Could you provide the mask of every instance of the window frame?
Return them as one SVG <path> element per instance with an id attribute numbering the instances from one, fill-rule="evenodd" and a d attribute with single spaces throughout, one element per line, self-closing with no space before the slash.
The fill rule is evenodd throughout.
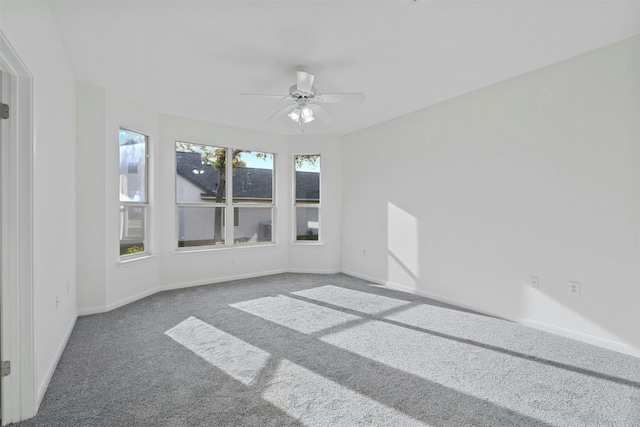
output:
<path id="1" fill-rule="evenodd" d="M 178 152 L 177 148 L 178 144 L 186 144 L 225 150 L 225 175 L 229 177 L 229 166 L 226 160 L 230 149 L 223 145 L 215 145 L 198 142 L 189 142 L 182 140 L 176 140 L 173 147 L 174 155 L 174 185 L 175 215 L 175 222 L 174 226 L 175 232 L 174 240 L 175 244 L 175 251 L 182 252 L 209 250 L 219 249 L 227 247 L 229 243 L 228 224 L 228 214 L 227 203 L 229 199 L 229 179 L 226 179 L 224 201 L 219 203 L 215 201 L 207 202 L 200 201 L 198 202 L 184 202 L 178 201 L 178 173 L 177 169 L 178 161 Z M 221 208 L 224 213 L 222 220 L 222 229 L 224 242 L 220 244 L 192 245 L 180 246 L 180 217 L 179 212 L 180 208 L 212 209 Z"/>
<path id="2" fill-rule="evenodd" d="M 241 149 L 222 144 L 214 145 L 207 143 L 195 143 L 176 139 L 174 147 L 174 177 L 175 189 L 174 193 L 175 203 L 175 252 L 192 252 L 227 249 L 234 248 L 263 246 L 276 244 L 275 234 L 276 200 L 276 165 L 277 153 L 268 152 L 259 150 Z M 224 201 L 220 203 L 215 202 L 178 202 L 178 174 L 177 170 L 178 152 L 177 143 L 196 145 L 213 148 L 218 148 L 226 150 L 225 157 L 225 194 Z M 233 162 L 228 161 L 230 154 L 232 157 L 234 152 L 261 152 L 272 155 L 273 160 L 271 186 L 271 202 L 234 202 L 233 184 L 234 178 Z M 180 239 L 180 229 L 178 209 L 182 207 L 223 208 L 224 214 L 223 220 L 224 244 L 179 246 Z M 271 241 L 246 242 L 238 243 L 235 229 L 236 209 L 244 209 L 247 208 L 271 208 Z"/>
<path id="3" fill-rule="evenodd" d="M 320 152 L 316 152 L 312 153 L 294 153 L 292 159 L 292 219 L 291 223 L 292 237 L 291 243 L 295 245 L 322 245 L 322 203 L 322 156 Z M 319 160 L 318 192 L 318 202 L 308 202 L 298 203 L 297 199 L 296 164 L 296 158 L 299 156 L 317 156 Z M 299 240 L 297 230 L 298 226 L 297 221 L 297 213 L 299 208 L 316 208 L 318 212 L 318 238 L 314 240 Z"/>
<path id="4" fill-rule="evenodd" d="M 272 167 L 271 171 L 272 175 L 271 184 L 271 202 L 234 202 L 233 185 L 233 164 L 227 165 L 231 170 L 227 172 L 231 179 L 226 181 L 229 185 L 230 203 L 230 213 L 235 220 L 229 224 L 231 234 L 233 237 L 230 247 L 251 247 L 276 244 L 275 234 L 276 226 L 275 222 L 276 208 L 276 167 L 277 153 L 268 152 L 259 150 L 239 149 L 240 153 L 247 152 L 254 153 L 258 152 L 272 155 Z M 260 241 L 248 243 L 236 243 L 239 237 L 235 235 L 235 227 L 236 209 L 264 209 L 271 208 L 271 241 Z"/>
<path id="5" fill-rule="evenodd" d="M 147 134 L 124 127 L 119 127 L 118 133 L 119 147 L 119 166 L 121 161 L 120 154 L 120 131 L 130 132 L 144 136 L 145 153 L 144 158 L 144 192 L 145 196 L 144 201 L 122 201 L 119 194 L 119 225 L 118 229 L 121 236 L 123 232 L 123 216 L 126 208 L 139 208 L 143 210 L 142 220 L 143 224 L 142 229 L 143 238 L 142 236 L 143 251 L 127 254 L 122 254 L 122 238 L 119 239 L 119 260 L 124 261 L 147 257 L 152 253 L 149 247 L 149 211 L 150 201 L 149 184 L 150 176 L 149 172 L 150 168 L 150 138 Z M 120 165 L 118 176 L 122 176 L 120 173 Z M 120 183 L 118 186 L 120 191 Z"/>

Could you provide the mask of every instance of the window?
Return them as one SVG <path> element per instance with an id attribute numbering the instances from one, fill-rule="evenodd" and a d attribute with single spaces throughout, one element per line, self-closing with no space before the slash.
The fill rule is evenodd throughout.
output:
<path id="1" fill-rule="evenodd" d="M 176 191 L 178 247 L 211 246 L 229 246 L 273 241 L 272 233 L 274 202 L 274 182 L 273 175 L 274 157 L 272 153 L 258 152 L 183 142 L 176 142 Z M 232 160 L 229 165 L 226 159 L 230 152 Z M 227 225 L 226 218 L 233 218 L 232 224 Z M 226 192 L 231 191 L 231 197 L 227 199 Z"/>
<path id="2" fill-rule="evenodd" d="M 318 241 L 320 228 L 320 154 L 294 155 L 295 187 L 294 191 L 295 197 L 294 203 L 295 217 L 295 241 Z"/>
<path id="3" fill-rule="evenodd" d="M 120 233 L 120 256 L 130 256 L 147 252 L 146 231 L 148 200 L 147 190 L 148 182 L 147 171 L 148 149 L 148 137 L 136 132 L 120 128 L 119 135 L 119 161 Z"/>
<path id="4" fill-rule="evenodd" d="M 274 192 L 274 154 L 270 153 L 253 151 L 240 151 L 234 157 L 235 165 L 233 169 L 233 183 L 234 235 L 234 244 L 243 244 L 273 241 L 272 226 L 273 228 Z"/>

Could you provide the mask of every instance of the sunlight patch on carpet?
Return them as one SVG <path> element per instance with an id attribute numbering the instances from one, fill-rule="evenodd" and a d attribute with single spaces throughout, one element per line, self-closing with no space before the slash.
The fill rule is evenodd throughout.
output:
<path id="1" fill-rule="evenodd" d="M 235 308 L 306 334 L 311 334 L 359 319 L 360 317 L 285 296 L 280 295 L 273 297 L 267 297 L 255 299 L 229 305 Z"/>
<path id="2" fill-rule="evenodd" d="M 294 292 L 292 294 L 360 312 L 368 314 L 378 314 L 393 309 L 407 305 L 412 303 L 407 301 L 359 291 L 330 285 Z"/>
<path id="3" fill-rule="evenodd" d="M 318 340 L 359 356 L 456 391 L 462 395 L 481 399 L 512 411 L 535 404 L 530 410 L 539 419 L 562 416 L 570 417 L 579 397 L 573 390 L 588 390 L 590 399 L 614 406 L 618 403 L 609 397 L 607 389 L 616 388 L 616 396 L 634 394 L 626 385 L 608 384 L 604 379 L 525 358 L 516 358 L 508 351 L 501 351 L 501 347 L 489 348 L 456 337 L 467 335 L 465 329 L 476 330 L 477 337 L 483 335 L 481 323 L 490 324 L 496 320 L 464 312 L 460 317 L 461 322 L 436 320 L 437 314 L 448 313 L 447 309 L 428 307 L 410 307 L 378 320 L 347 314 L 337 309 L 332 309 L 281 295 L 277 297 L 249 300 L 232 306 L 258 317 L 306 334 L 313 334 Z M 448 327 L 447 334 L 427 332 Z M 531 378 L 544 378 L 544 382 L 532 383 Z M 405 326 L 388 322 L 383 319 L 406 324 Z M 496 331 L 485 326 L 489 335 Z M 351 294 L 346 299 L 355 298 L 357 294 Z M 423 332 L 410 326 L 424 328 Z M 480 325 L 472 325 L 475 318 Z M 499 371 L 488 367 L 502 367 Z M 622 407 L 627 407 L 629 402 L 623 402 Z M 627 415 L 621 412 L 621 420 Z M 520 396 L 526 395 L 526 401 Z"/>
<path id="4" fill-rule="evenodd" d="M 267 364 L 270 354 L 206 323 L 194 317 L 190 317 L 164 333 L 171 338 L 214 366 L 220 369 L 233 378 L 248 386 L 254 380 L 261 370 Z"/>
<path id="5" fill-rule="evenodd" d="M 272 378 L 266 386 L 263 395 L 265 399 L 283 410 L 289 415 L 309 426 L 347 426 L 370 425 L 409 426 L 427 426 L 427 425 L 407 415 L 343 386 L 307 369 L 287 360 L 282 360 Z"/>
<path id="6" fill-rule="evenodd" d="M 214 327 L 194 317 L 190 317 L 164 333 L 171 338 L 228 375 L 260 393 L 264 399 L 308 426 L 345 425 L 353 426 L 366 425 L 429 426 L 424 423 L 366 396 L 341 385 L 288 360 L 284 359 L 279 362 L 276 368 L 269 368 L 268 362 L 272 356 L 267 352 Z"/>

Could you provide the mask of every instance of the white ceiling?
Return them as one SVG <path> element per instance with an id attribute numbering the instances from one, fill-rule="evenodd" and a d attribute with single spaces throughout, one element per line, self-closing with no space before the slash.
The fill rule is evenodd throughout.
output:
<path id="1" fill-rule="evenodd" d="M 305 126 L 305 133 L 343 134 L 358 130 L 640 33 L 640 1 L 429 1 L 425 0 L 349 1 L 306 0 L 288 1 L 96 1 L 50 1 L 50 8 L 77 80 L 105 87 L 164 113 L 276 133 L 301 133 L 299 127 L 284 116 L 267 122 L 267 118 L 285 106 L 288 101 L 239 98 L 241 92 L 285 94 L 295 81 L 295 66 L 304 65 L 317 76 L 314 84 L 319 92 L 364 92 L 367 98 L 363 104 L 325 104 L 325 109 L 336 119 L 330 123 L 315 121 Z"/>

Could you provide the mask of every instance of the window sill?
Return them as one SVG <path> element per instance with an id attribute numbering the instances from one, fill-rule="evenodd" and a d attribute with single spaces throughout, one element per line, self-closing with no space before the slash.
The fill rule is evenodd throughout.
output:
<path id="1" fill-rule="evenodd" d="M 321 241 L 293 241 L 295 242 L 290 242 L 290 246 L 322 246 L 325 244 Z"/>
<path id="2" fill-rule="evenodd" d="M 227 251 L 244 250 L 256 248 L 275 247 L 279 245 L 274 242 L 269 242 L 267 243 L 257 243 L 242 245 L 227 246 L 213 247 L 200 247 L 178 248 L 174 249 L 171 253 L 171 255 L 179 256 L 183 255 L 192 254 L 200 254 L 211 253 L 221 251 Z"/>
<path id="3" fill-rule="evenodd" d="M 139 257 L 121 258 L 117 263 L 118 267 L 125 267 L 149 261 L 150 260 L 156 258 L 156 255 L 152 254 L 144 254 L 146 255 L 138 256 Z"/>

